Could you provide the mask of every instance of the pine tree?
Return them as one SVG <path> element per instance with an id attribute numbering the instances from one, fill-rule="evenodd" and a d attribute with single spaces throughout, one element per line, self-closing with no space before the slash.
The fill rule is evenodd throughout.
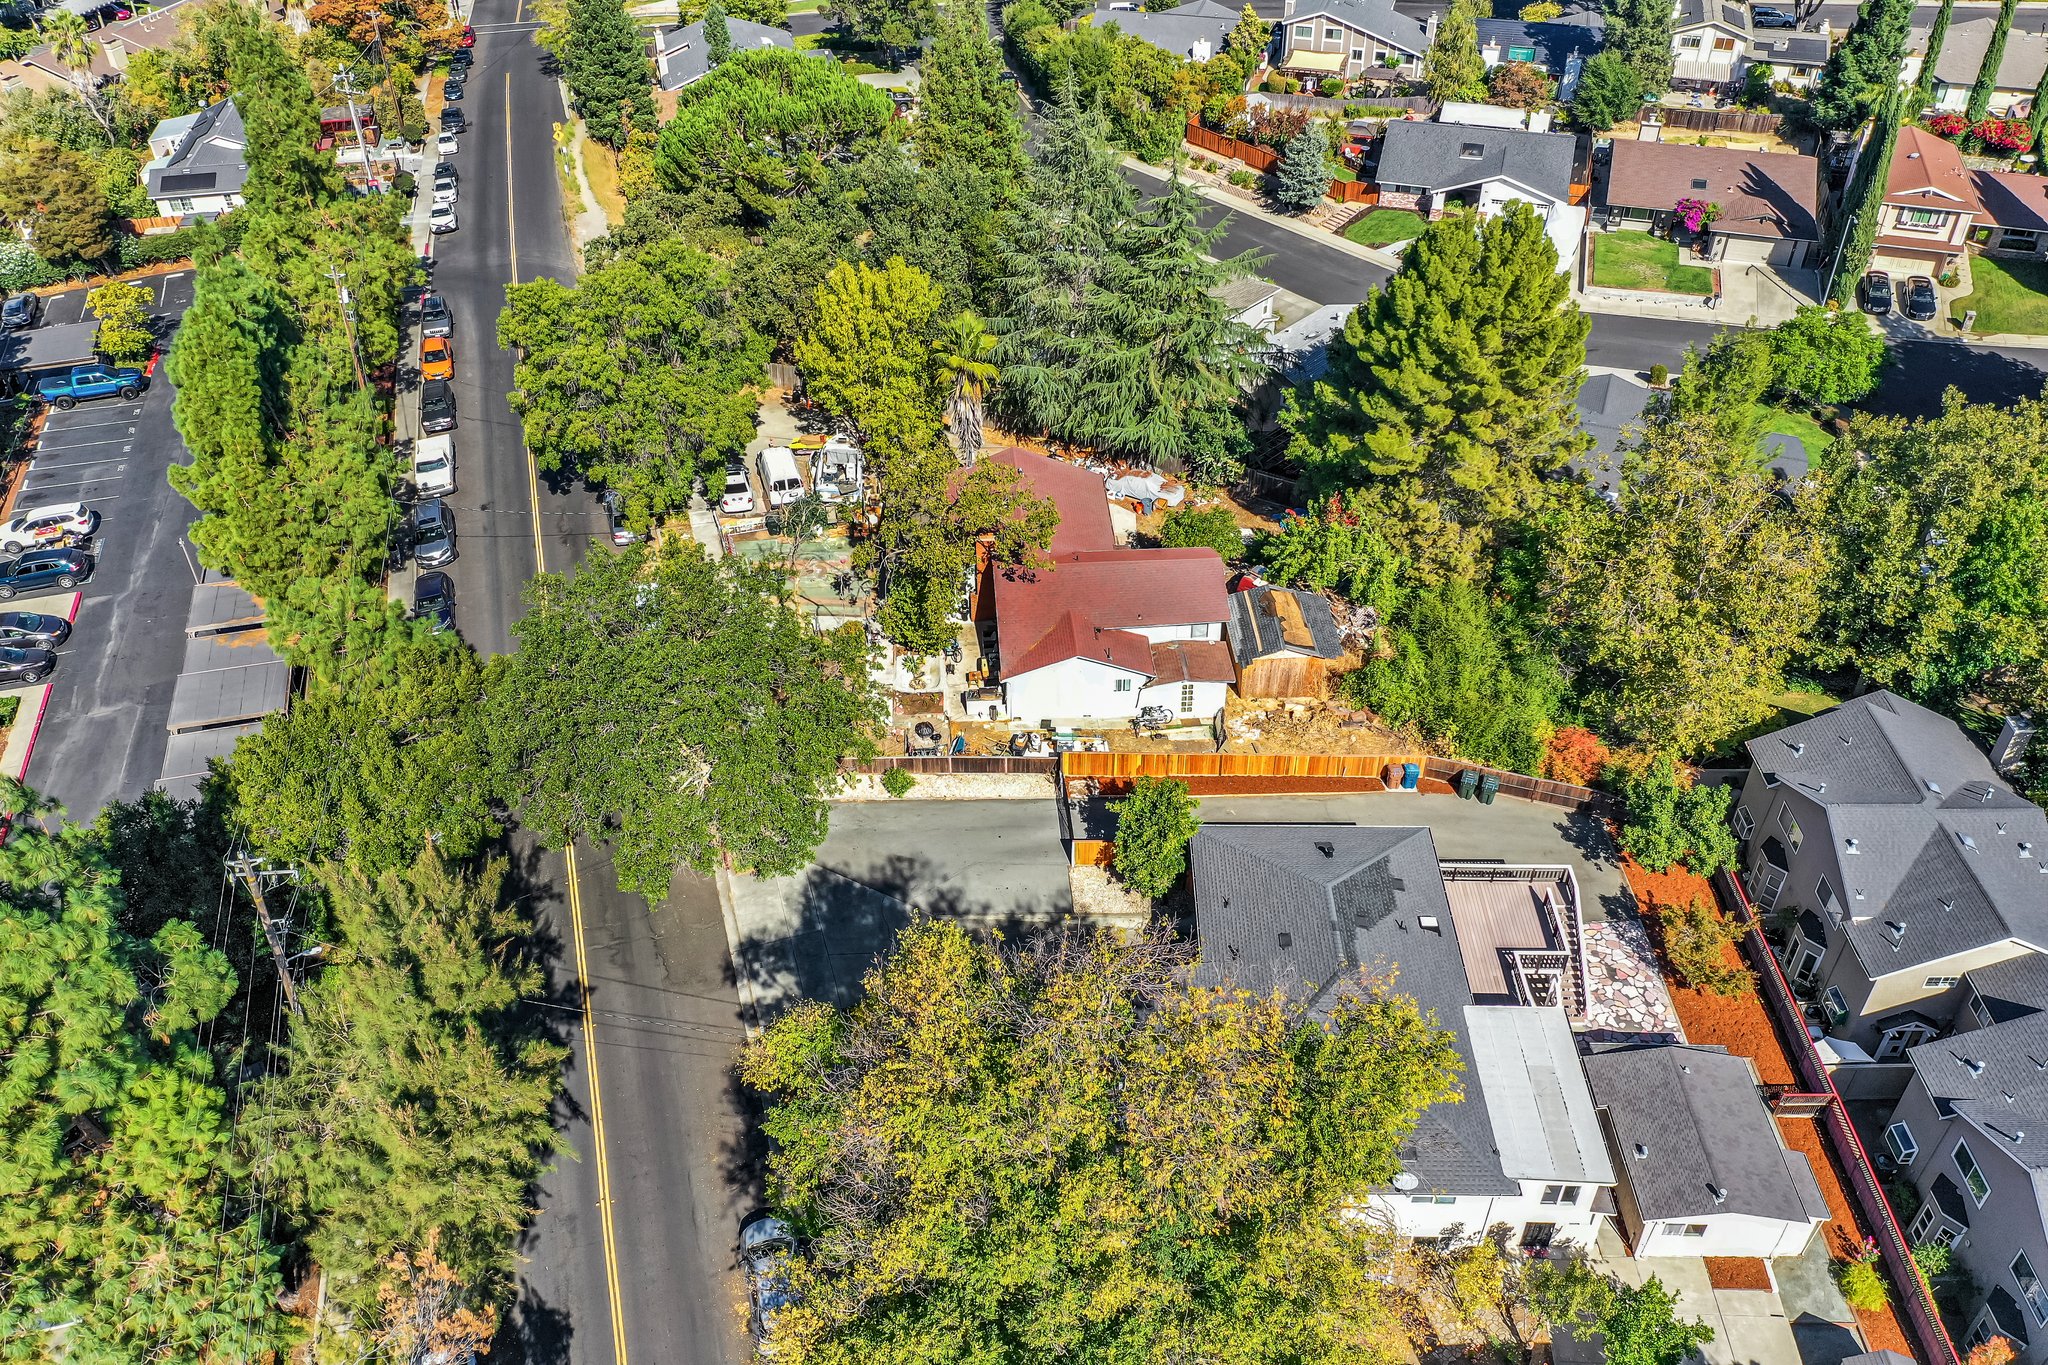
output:
<path id="1" fill-rule="evenodd" d="M 1327 135 L 1321 122 L 1311 121 L 1284 146 L 1274 195 L 1283 205 L 1297 213 L 1307 212 L 1319 204 L 1329 189 L 1332 176 Z"/>
<path id="2" fill-rule="evenodd" d="M 624 146 L 631 129 L 650 130 L 655 124 L 652 65 L 647 56 L 644 37 L 625 10 L 623 0 L 569 0 L 570 33 L 565 49 L 566 76 L 578 110 L 592 137 L 615 151 Z"/>
<path id="3" fill-rule="evenodd" d="M 1486 68 L 1479 47 L 1475 21 L 1480 12 L 1473 0 L 1454 0 L 1442 20 L 1432 43 L 1424 58 L 1424 82 L 1431 99 L 1439 103 L 1478 100 L 1484 97 Z"/>
<path id="4" fill-rule="evenodd" d="M 1856 206 L 1850 215 L 1838 215 L 1836 264 L 1833 277 L 1833 301 L 1846 306 L 1872 255 L 1883 216 L 1882 201 L 1887 189 L 1888 173 L 1905 109 L 1903 92 L 1894 89 L 1876 108 L 1870 136 L 1860 154 L 1844 202 Z"/>
<path id="5" fill-rule="evenodd" d="M 732 41 L 725 8 L 721 0 L 711 0 L 704 17 L 702 30 L 709 65 L 714 68 L 723 64 L 732 53 Z"/>
<path id="6" fill-rule="evenodd" d="M 222 43 L 230 55 L 231 88 L 247 134 L 249 165 L 244 205 L 304 232 L 306 210 L 330 203 L 348 192 L 332 154 L 319 151 L 319 106 L 305 68 L 285 44 L 282 26 L 255 7 L 225 6 L 214 15 L 219 28 L 213 40 Z"/>
<path id="7" fill-rule="evenodd" d="M 1674 63 L 1673 38 L 1673 5 L 1667 0 L 1606 0 L 1606 50 L 1620 57 L 1636 75 L 1640 98 L 1655 99 L 1670 87 Z"/>
<path id="8" fill-rule="evenodd" d="M 1834 49 L 1810 96 L 1810 116 L 1823 128 L 1840 131 L 1856 128 L 1890 92 L 1896 91 L 1914 6 L 1912 0 L 1867 0 L 1851 30 Z"/>
<path id="9" fill-rule="evenodd" d="M 1316 488 L 1364 487 L 1381 499 L 1388 537 L 1426 582 L 1471 575 L 1501 530 L 1542 502 L 1548 476 L 1584 446 L 1574 408 L 1589 321 L 1574 307 L 1542 220 L 1516 202 L 1491 220 L 1445 219 L 1431 225 L 1408 250 L 1403 269 L 1356 310 L 1331 345 L 1329 372 L 1292 398 L 1282 423 L 1294 434 L 1290 450 Z"/>
<path id="10" fill-rule="evenodd" d="M 2017 5 L 2017 0 L 2002 0 L 1991 37 L 1968 97 L 1967 116 L 1972 122 L 1983 119 L 1989 111 L 1990 99 L 1996 87 Z"/>
<path id="11" fill-rule="evenodd" d="M 985 11 L 971 0 L 955 0 L 941 10 L 937 36 L 921 65 L 918 115 L 911 132 L 920 162 L 931 169 L 961 166 L 1000 182 L 999 203 L 1010 203 L 1027 173 L 1015 88 L 1003 80 L 1004 62 L 989 32 Z"/>

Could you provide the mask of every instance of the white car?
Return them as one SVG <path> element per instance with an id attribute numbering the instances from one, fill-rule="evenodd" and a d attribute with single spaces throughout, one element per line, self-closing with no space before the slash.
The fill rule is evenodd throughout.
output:
<path id="1" fill-rule="evenodd" d="M 751 486 L 743 465 L 730 463 L 726 466 L 724 487 L 719 506 L 721 512 L 729 514 L 743 514 L 755 510 Z"/>
<path id="2" fill-rule="evenodd" d="M 441 155 L 453 155 L 459 151 L 459 143 L 457 135 L 451 131 L 441 131 L 438 136 L 436 143 L 436 150 Z"/>
<path id="3" fill-rule="evenodd" d="M 35 507 L 20 513 L 0 528 L 0 549 L 11 555 L 55 542 L 69 535 L 91 535 L 99 525 L 99 514 L 80 502 Z"/>
<path id="4" fill-rule="evenodd" d="M 421 495 L 440 496 L 455 492 L 455 455 L 453 439 L 449 434 L 423 435 L 413 446 L 413 481 Z"/>
<path id="5" fill-rule="evenodd" d="M 454 184 L 450 183 L 444 188 L 441 184 L 436 184 L 432 192 L 431 204 L 434 208 L 453 207 L 457 200 L 457 190 Z"/>
<path id="6" fill-rule="evenodd" d="M 458 224 L 455 209 L 452 205 L 437 205 L 432 209 L 429 220 L 431 233 L 438 234 L 456 231 Z"/>

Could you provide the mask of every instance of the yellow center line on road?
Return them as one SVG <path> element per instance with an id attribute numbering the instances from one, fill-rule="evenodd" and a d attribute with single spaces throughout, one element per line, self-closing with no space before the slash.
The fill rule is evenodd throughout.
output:
<path id="1" fill-rule="evenodd" d="M 565 850 L 566 888 L 571 914 L 580 1013 L 589 1089 L 602 1244 L 616 1364 L 628 1365 L 628 1353 L 615 1238 L 609 1166 L 603 1118 L 595 1019 L 592 1007 L 576 851 L 573 843 Z M 507 226 L 511 284 L 520 284 L 516 246 L 516 207 L 513 189 L 510 72 L 505 73 L 504 118 Z M 536 462 L 522 435 L 521 446 L 526 462 L 537 574 L 546 572 Z"/>

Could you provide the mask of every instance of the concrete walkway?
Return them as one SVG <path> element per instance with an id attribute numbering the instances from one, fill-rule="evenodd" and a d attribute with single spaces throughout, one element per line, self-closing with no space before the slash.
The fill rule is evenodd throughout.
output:
<path id="1" fill-rule="evenodd" d="M 1597 1270 L 1613 1275 L 1629 1287 L 1639 1286 L 1653 1276 L 1675 1297 L 1677 1316 L 1702 1321 L 1715 1331 L 1714 1339 L 1699 1352 L 1710 1365 L 1806 1365 L 1789 1317 L 1777 1291 L 1717 1290 L 1710 1286 L 1704 1261 L 1699 1258 L 1661 1257 L 1636 1260 L 1629 1257 L 1611 1225 L 1604 1223 L 1590 1263 Z M 1562 1332 L 1551 1348 L 1554 1365 L 1595 1365 L 1604 1359 L 1597 1339 L 1578 1340 Z"/>

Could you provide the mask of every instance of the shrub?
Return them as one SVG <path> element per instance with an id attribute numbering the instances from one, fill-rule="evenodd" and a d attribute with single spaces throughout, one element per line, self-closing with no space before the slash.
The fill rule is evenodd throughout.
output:
<path id="1" fill-rule="evenodd" d="M 1117 876 L 1135 891 L 1153 898 L 1170 892 L 1186 869 L 1186 849 L 1199 829 L 1200 819 L 1186 783 L 1173 779 L 1158 779 L 1138 776 L 1129 795 L 1108 807 L 1118 818 L 1114 843 L 1114 866 Z"/>
<path id="2" fill-rule="evenodd" d="M 8 292 L 17 292 L 61 282 L 66 277 L 65 273 L 48 264 L 24 242 L 11 236 L 6 240 L 0 240 L 0 288 Z"/>
<path id="3" fill-rule="evenodd" d="M 1696 897 L 1684 908 L 1665 906 L 1657 908 L 1667 961 L 1683 986 L 1728 998 L 1754 990 L 1755 976 L 1747 967 L 1729 964 L 1726 951 L 1740 941 L 1746 929 L 1740 923 L 1723 919 L 1703 897 Z"/>
<path id="4" fill-rule="evenodd" d="M 1845 1300 L 1856 1310 L 1869 1313 L 1881 1312 L 1890 1301 L 1889 1285 L 1876 1263 L 1878 1254 L 1874 1245 L 1866 1241 L 1864 1251 L 1857 1258 L 1837 1267 L 1836 1275 Z"/>
<path id="5" fill-rule="evenodd" d="M 1964 115 L 1959 113 L 1940 113 L 1925 120 L 1923 126 L 1927 131 L 1944 138 L 1954 138 L 1960 136 L 1969 126 L 1968 121 Z"/>
<path id="6" fill-rule="evenodd" d="M 1562 16 L 1563 6 L 1550 0 L 1536 0 L 1536 3 L 1524 5 L 1518 12 L 1518 16 L 1522 21 L 1530 23 L 1548 22 Z"/>
<path id="7" fill-rule="evenodd" d="M 1734 795 L 1732 787 L 1708 788 L 1681 782 L 1674 761 L 1667 755 L 1659 755 L 1644 769 L 1627 777 L 1621 789 L 1627 812 L 1619 837 L 1623 850 L 1649 870 L 1662 873 L 1681 861 L 1701 877 L 1734 867 L 1738 844 L 1727 820 Z"/>
<path id="8" fill-rule="evenodd" d="M 1941 1243 L 1928 1242 L 1912 1247 L 1912 1256 L 1921 1273 L 1930 1280 L 1947 1272 L 1952 1267 L 1953 1253 L 1951 1246 Z"/>
<path id="9" fill-rule="evenodd" d="M 1234 517 L 1228 508 L 1219 506 L 1200 508 L 1183 506 L 1169 511 L 1163 521 L 1159 536 L 1160 545 L 1170 547 L 1212 547 L 1227 562 L 1242 558 L 1246 550 Z"/>
<path id="10" fill-rule="evenodd" d="M 1978 121 L 1969 128 L 1969 138 L 1986 150 L 2001 153 L 2016 154 L 2028 150 L 2033 141 L 2033 131 L 2026 120 L 1986 117 Z"/>
<path id="11" fill-rule="evenodd" d="M 1562 726 L 1552 732 L 1545 749 L 1542 776 L 1549 780 L 1581 786 L 1589 785 L 1607 766 L 1610 756 L 1607 746 L 1589 730 L 1578 726 Z"/>
<path id="12" fill-rule="evenodd" d="M 893 798 L 900 798 L 907 794 L 915 785 L 915 776 L 906 769 L 901 767 L 890 767 L 883 774 L 881 784 L 886 793 Z"/>
<path id="13" fill-rule="evenodd" d="M 1654 364 L 1650 370 L 1650 381 L 1653 386 L 1661 388 L 1667 385 L 1670 377 L 1668 367 L 1662 364 Z"/>

